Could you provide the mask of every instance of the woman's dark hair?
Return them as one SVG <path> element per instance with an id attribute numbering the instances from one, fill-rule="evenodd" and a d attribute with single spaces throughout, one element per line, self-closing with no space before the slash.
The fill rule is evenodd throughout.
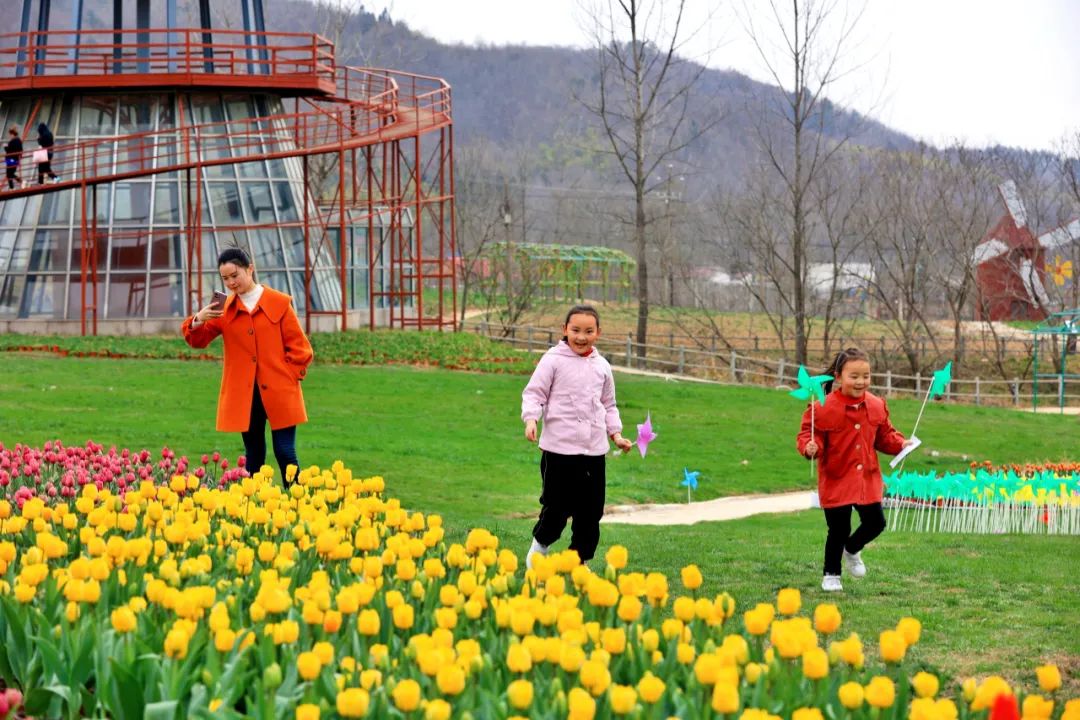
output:
<path id="1" fill-rule="evenodd" d="M 574 305 L 567 313 L 564 323 L 564 327 L 569 324 L 570 320 L 573 315 L 580 314 L 591 315 L 596 321 L 598 330 L 600 326 L 600 321 L 598 312 L 592 305 Z M 568 338 L 565 334 L 561 340 L 568 342 Z"/>
<path id="2" fill-rule="evenodd" d="M 855 347 L 851 347 L 840 351 L 835 357 L 832 362 L 825 371 L 825 374 L 832 376 L 835 380 L 839 378 L 845 365 L 849 362 L 860 360 L 865 361 L 869 363 L 869 355 L 861 349 Z M 833 386 L 833 380 L 823 383 L 823 388 L 826 393 L 831 393 Z"/>
<path id="3" fill-rule="evenodd" d="M 228 248 L 221 252 L 218 257 L 218 267 L 228 263 L 232 263 L 245 268 L 251 267 L 252 261 L 246 252 L 240 248 L 235 247 Z"/>

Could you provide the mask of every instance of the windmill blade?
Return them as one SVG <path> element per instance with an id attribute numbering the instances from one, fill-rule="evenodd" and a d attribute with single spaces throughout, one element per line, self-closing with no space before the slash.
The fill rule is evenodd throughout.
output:
<path id="1" fill-rule="evenodd" d="M 1009 248 L 1004 242 L 996 239 L 990 239 L 976 246 L 973 251 L 972 258 L 972 265 L 976 266 L 995 258 L 1007 252 Z"/>
<path id="2" fill-rule="evenodd" d="M 1026 208 L 1020 196 L 1015 181 L 1009 180 L 999 185 L 999 191 L 1005 204 L 1017 227 L 1021 228 L 1025 227 L 1027 223 Z"/>
<path id="3" fill-rule="evenodd" d="M 1045 249 L 1052 249 L 1071 242 L 1080 239 L 1080 217 L 1065 225 L 1043 234 L 1038 237 L 1039 244 Z"/>
<path id="4" fill-rule="evenodd" d="M 1023 259 L 1020 264 L 1019 272 L 1025 289 L 1032 304 L 1039 305 L 1046 307 L 1050 305 L 1050 300 L 1038 274 L 1034 269 L 1031 259 Z"/>

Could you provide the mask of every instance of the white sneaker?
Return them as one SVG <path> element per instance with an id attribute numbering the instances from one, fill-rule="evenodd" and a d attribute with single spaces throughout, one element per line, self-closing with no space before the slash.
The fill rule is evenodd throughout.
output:
<path id="1" fill-rule="evenodd" d="M 527 569 L 532 569 L 532 564 L 534 555 L 538 554 L 547 556 L 546 555 L 548 551 L 548 546 L 541 545 L 534 537 L 526 556 L 526 565 Z"/>
<path id="2" fill-rule="evenodd" d="M 843 556 L 843 560 L 850 575 L 855 578 L 863 578 L 866 574 L 866 567 L 861 557 L 861 553 L 850 553 L 844 549 Z"/>
<path id="3" fill-rule="evenodd" d="M 825 574 L 823 578 L 821 587 L 824 592 L 839 592 L 843 590 L 840 576 L 836 575 L 829 575 Z"/>

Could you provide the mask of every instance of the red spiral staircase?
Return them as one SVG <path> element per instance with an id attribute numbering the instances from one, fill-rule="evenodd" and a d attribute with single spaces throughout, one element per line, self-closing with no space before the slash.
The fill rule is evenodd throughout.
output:
<path id="1" fill-rule="evenodd" d="M 187 312 L 193 312 L 205 295 L 202 272 L 203 174 L 207 167 L 280 158 L 300 158 L 303 166 L 303 218 L 294 225 L 304 230 L 306 320 L 310 330 L 312 315 L 340 315 L 340 329 L 348 328 L 346 229 L 367 218 L 369 239 L 377 216 L 389 216 L 389 284 L 377 291 L 371 274 L 368 327 L 375 327 L 378 299 L 388 308 L 391 328 L 455 329 L 456 308 L 453 153 L 450 86 L 442 79 L 398 71 L 336 66 L 332 44 L 318 35 L 214 30 L 212 34 L 190 29 L 51 32 L 0 34 L 0 97 L 101 91 L 107 89 L 239 89 L 280 95 L 287 112 L 237 121 L 194 123 L 181 115 L 172 129 L 96 138 L 55 146 L 52 167 L 60 176 L 58 182 L 0 190 L 0 201 L 70 189 L 80 193 L 81 331 L 97 334 L 98 252 L 103 239 L 96 226 L 95 185 L 178 171 L 184 185 Z M 311 279 L 323 254 L 332 259 L 342 292 L 339 310 L 311 310 Z M 311 161 L 324 156 L 336 164 L 337 183 L 328 197 L 310 187 Z M 38 99 L 26 121 L 24 137 L 37 125 Z M 376 247 L 368 241 L 369 271 L 376 267 Z M 33 168 L 31 147 L 20 158 L 23 168 Z M 433 307 L 425 307 L 425 288 L 434 294 Z M 243 225 L 228 230 L 255 229 L 261 225 Z M 411 224 L 402 223 L 405 212 L 412 212 Z"/>

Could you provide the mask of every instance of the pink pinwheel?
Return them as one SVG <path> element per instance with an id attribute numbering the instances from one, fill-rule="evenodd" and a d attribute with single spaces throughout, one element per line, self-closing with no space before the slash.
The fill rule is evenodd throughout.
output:
<path id="1" fill-rule="evenodd" d="M 657 433 L 653 431 L 651 423 L 651 414 L 647 414 L 646 422 L 637 425 L 637 433 L 636 443 L 642 458 L 646 456 L 649 443 L 657 437 Z"/>

